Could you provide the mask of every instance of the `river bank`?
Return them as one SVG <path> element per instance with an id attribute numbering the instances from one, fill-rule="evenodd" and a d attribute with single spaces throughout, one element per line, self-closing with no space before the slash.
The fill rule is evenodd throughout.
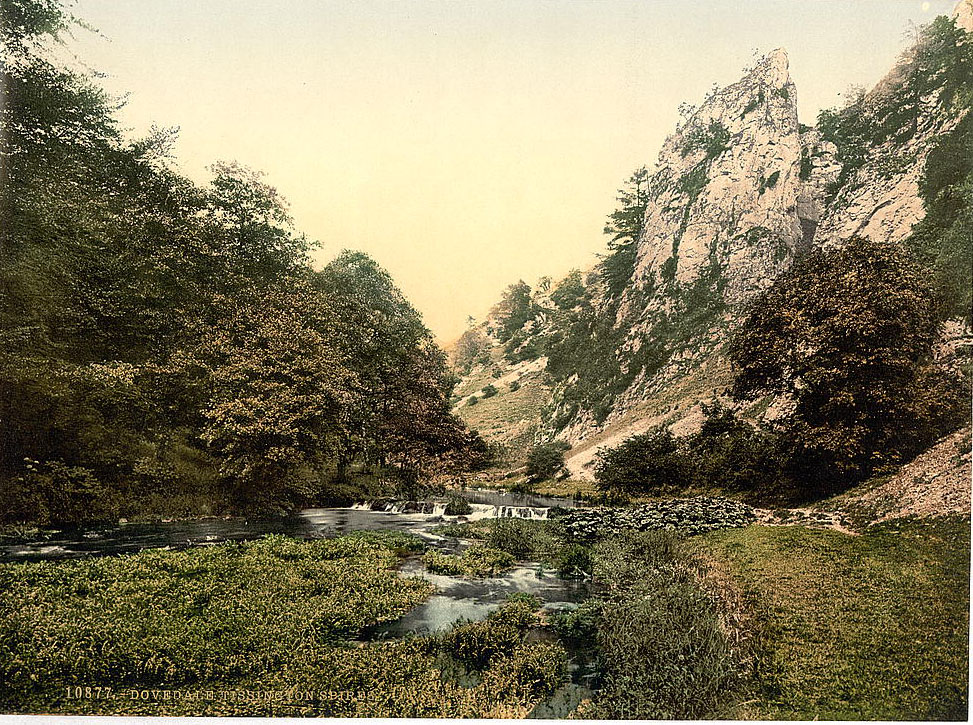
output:
<path id="1" fill-rule="evenodd" d="M 853 534 L 802 525 L 770 526 L 743 504 L 702 498 L 617 509 L 561 506 L 560 502 L 480 493 L 465 515 L 446 515 L 448 501 L 363 503 L 343 509 L 312 509 L 284 519 L 181 521 L 147 529 L 135 523 L 68 543 L 45 540 L 0 562 L 0 665 L 6 685 L 0 703 L 6 712 L 146 714 L 249 714 L 473 716 L 699 717 L 810 718 L 815 716 L 935 719 L 962 716 L 967 706 L 966 669 L 969 596 L 969 517 L 888 521 Z M 81 682 L 162 692 L 316 691 L 312 701 L 130 701 L 70 697 L 68 688 Z M 453 565 L 473 550 L 490 552 L 491 575 Z"/>

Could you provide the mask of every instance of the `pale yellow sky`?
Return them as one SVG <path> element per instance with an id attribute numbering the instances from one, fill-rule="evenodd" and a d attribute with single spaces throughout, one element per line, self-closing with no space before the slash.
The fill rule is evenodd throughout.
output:
<path id="1" fill-rule="evenodd" d="M 131 93 L 120 116 L 136 136 L 153 125 L 181 127 L 177 163 L 189 177 L 205 182 L 207 164 L 233 159 L 264 172 L 289 201 L 298 228 L 320 242 L 322 263 L 344 248 L 362 249 L 384 265 L 444 343 L 463 331 L 467 315 L 482 316 L 507 284 L 589 266 L 606 243 L 601 231 L 619 185 L 639 164 L 651 165 L 665 136 L 674 128 L 680 101 L 698 102 L 713 83 L 734 82 L 755 52 L 787 47 L 804 122 L 812 124 L 819 108 L 835 105 L 850 84 L 871 85 L 883 75 L 904 45 L 908 25 L 951 11 L 952 0 L 781 0 L 653 2 L 649 0 L 500 0 L 469 2 L 420 2 L 285 0 L 78 0 L 73 12 L 99 29 L 101 35 L 79 32 L 70 47 L 91 67 L 106 74 L 103 83 L 113 94 Z"/>

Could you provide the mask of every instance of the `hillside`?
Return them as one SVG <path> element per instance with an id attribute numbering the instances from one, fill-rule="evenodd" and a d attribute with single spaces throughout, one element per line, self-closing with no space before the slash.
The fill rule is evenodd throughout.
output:
<path id="1" fill-rule="evenodd" d="M 756 62 L 737 82 L 711 92 L 698 106 L 682 109 L 682 121 L 662 146 L 654 170 L 637 173 L 619 193 L 619 206 L 605 231 L 614 233 L 607 253 L 594 268 L 553 283 L 543 279 L 533 290 L 523 282 L 511 286 L 487 319 L 467 332 L 490 350 L 490 373 L 505 381 L 529 361 L 532 371 L 514 394 L 501 385 L 498 394 L 480 406 L 457 402 L 454 412 L 495 442 L 515 441 L 523 448 L 525 431 L 534 429 L 534 441 L 557 438 L 573 445 L 566 457 L 572 477 L 589 478 L 594 451 L 661 424 L 671 425 L 676 433 L 692 432 L 699 421 L 699 402 L 724 396 L 733 380 L 725 347 L 752 300 L 811 250 L 835 250 L 854 237 L 903 246 L 926 266 L 934 293 L 946 300 L 944 335 L 963 356 L 969 354 L 969 241 L 961 208 L 963 176 L 946 157 L 969 149 L 969 46 L 964 39 L 973 26 L 969 2 L 963 2 L 952 20 L 940 17 L 873 90 L 851 99 L 845 108 L 822 112 L 813 126 L 797 118 L 798 89 L 791 79 L 787 51 L 778 48 Z M 483 365 L 461 368 L 463 396 L 486 384 Z M 501 425 L 510 395 L 532 400 L 511 428 Z M 746 401 L 740 409 L 746 417 L 763 414 L 772 400 Z"/>

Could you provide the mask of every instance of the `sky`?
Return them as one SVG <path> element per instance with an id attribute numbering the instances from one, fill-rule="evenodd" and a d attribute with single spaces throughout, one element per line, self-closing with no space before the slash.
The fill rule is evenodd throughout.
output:
<path id="1" fill-rule="evenodd" d="M 680 102 L 698 103 L 713 84 L 732 84 L 757 55 L 782 46 L 788 51 L 802 122 L 813 123 L 819 109 L 839 105 L 850 86 L 873 86 L 889 69 L 906 45 L 910 27 L 951 12 L 954 0 L 590 0 L 344 0 L 77 0 L 71 10 L 98 32 L 76 30 L 66 49 L 101 77 L 107 91 L 128 99 L 119 116 L 132 138 L 145 135 L 153 125 L 179 128 L 175 165 L 190 178 L 204 184 L 212 162 L 234 160 L 258 170 L 288 199 L 297 229 L 320 243 L 314 262 L 322 265 L 345 248 L 366 251 L 388 270 L 442 344 L 465 330 L 468 316 L 483 318 L 508 284 L 590 267 L 605 247 L 604 219 L 614 209 L 616 189 L 642 164 L 651 167 L 666 136 L 674 130 Z"/>

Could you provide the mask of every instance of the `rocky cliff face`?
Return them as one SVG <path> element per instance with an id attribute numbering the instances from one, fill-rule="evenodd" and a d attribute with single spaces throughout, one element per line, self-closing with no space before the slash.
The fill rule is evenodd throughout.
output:
<path id="1" fill-rule="evenodd" d="M 642 233 L 635 246 L 631 279 L 619 298 L 607 294 L 595 273 L 586 277 L 590 304 L 587 318 L 578 310 L 558 309 L 538 297 L 538 314 L 514 337 L 519 349 L 551 350 L 550 341 L 574 339 L 577 374 L 565 375 L 562 348 L 561 377 L 553 382 L 552 401 L 538 427 L 540 438 L 554 435 L 573 444 L 595 440 L 651 417 L 646 401 L 657 399 L 722 355 L 720 351 L 744 305 L 791 265 L 795 257 L 814 246 L 831 247 L 855 236 L 902 243 L 925 213 L 920 184 L 931 149 L 968 114 L 968 98 L 949 93 L 949 77 L 963 68 L 943 66 L 943 50 L 919 42 L 873 90 L 817 127 L 801 124 L 797 112 L 797 90 L 790 77 L 786 51 L 777 49 L 755 63 L 738 82 L 711 93 L 699 106 L 684 113 L 682 123 L 664 144 L 649 180 Z M 955 17 L 957 27 L 973 32 L 973 0 L 960 0 Z M 599 318 L 615 326 L 607 332 L 592 321 Z M 717 391 L 694 390 L 697 401 Z M 583 348 L 598 348 L 599 364 Z M 956 32 L 940 25 L 941 38 Z"/>
<path id="2" fill-rule="evenodd" d="M 796 106 L 797 91 L 789 75 L 787 54 L 780 48 L 762 59 L 738 82 L 713 93 L 663 146 L 650 186 L 650 198 L 645 217 L 645 233 L 638 246 L 633 288 L 687 287 L 706 274 L 718 274 L 725 280 L 724 297 L 730 303 L 741 302 L 769 283 L 790 262 L 796 250 L 810 244 L 822 209 L 822 177 L 835 172 L 832 164 L 821 164 L 823 142 L 812 133 L 802 134 Z"/>
<path id="3" fill-rule="evenodd" d="M 925 169 L 928 156 L 936 141 L 955 127 L 966 110 L 945 107 L 937 90 L 919 98 L 913 120 L 906 122 L 912 127 L 905 135 L 895 135 L 869 148 L 865 162 L 847 178 L 828 205 L 817 229 L 816 244 L 824 248 L 833 247 L 852 237 L 863 237 L 878 241 L 901 243 L 911 234 L 914 225 L 924 217 L 925 211 L 919 185 Z M 901 88 L 908 80 L 908 63 L 913 59 L 908 55 L 875 88 L 858 102 L 862 115 L 882 113 L 879 109 L 894 107 L 901 102 Z"/>

